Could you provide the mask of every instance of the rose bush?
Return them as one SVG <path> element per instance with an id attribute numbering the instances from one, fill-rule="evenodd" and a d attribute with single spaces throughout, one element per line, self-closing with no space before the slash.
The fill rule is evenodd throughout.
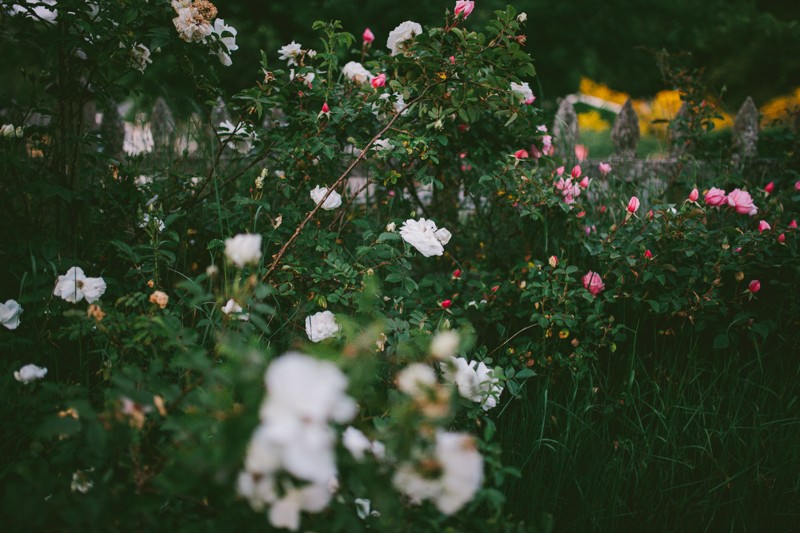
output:
<path id="1" fill-rule="evenodd" d="M 403 21 L 386 36 L 363 29 L 361 42 L 335 22 L 313 24 L 322 37 L 318 50 L 294 41 L 263 53 L 250 87 L 236 94 L 221 93 L 218 73 L 236 58 L 236 31 L 208 0 L 158 2 L 58 0 L 58 12 L 23 3 L 13 38 L 43 47 L 28 99 L 3 103 L 15 125 L 0 141 L 4 194 L 25 199 L 0 215 L 9 229 L 2 293 L 18 299 L 3 306 L 0 346 L 7 356 L 3 402 L 8 462 L 3 475 L 15 487 L 2 502 L 4 522 L 17 529 L 146 529 L 260 527 L 319 530 L 515 530 L 535 528 L 554 500 L 509 500 L 518 486 L 532 490 L 545 483 L 519 474 L 540 463 L 562 431 L 547 394 L 585 393 L 613 413 L 619 374 L 631 390 L 642 322 L 667 335 L 700 334 L 710 351 L 740 344 L 762 349 L 795 314 L 769 315 L 768 297 L 797 284 L 796 197 L 776 187 L 766 199 L 746 192 L 760 190 L 740 175 L 700 185 L 684 204 L 665 204 L 655 193 L 616 179 L 613 164 L 586 171 L 557 151 L 531 86 L 533 62 L 520 48 L 526 16 L 511 8 L 489 15 L 473 2 L 457 2 L 439 28 Z M 176 112 L 153 112 L 147 129 L 133 116 L 133 129 L 152 141 L 135 154 L 120 152 L 118 115 L 118 99 L 128 98 L 134 116 L 152 102 L 140 94 L 157 90 Z M 156 73 L 177 70 L 194 90 L 171 93 Z M 83 110 L 93 105 L 104 111 L 102 126 L 83 125 Z M 541 425 L 507 424 L 508 419 L 526 420 L 532 409 L 543 412 Z M 768 225 L 761 231 L 749 216 L 755 209 Z M 55 23 L 59 40 L 42 40 Z"/>

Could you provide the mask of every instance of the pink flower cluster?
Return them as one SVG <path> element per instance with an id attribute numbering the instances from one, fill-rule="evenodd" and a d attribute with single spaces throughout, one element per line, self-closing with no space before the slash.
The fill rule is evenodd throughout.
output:
<path id="1" fill-rule="evenodd" d="M 726 204 L 734 209 L 738 214 L 746 214 L 750 216 L 755 216 L 759 209 L 756 207 L 750 194 L 746 191 L 735 189 L 728 194 L 722 189 L 712 187 L 705 195 L 704 199 L 706 204 L 713 207 L 718 207 Z"/>
<path id="2" fill-rule="evenodd" d="M 572 169 L 570 177 L 563 179 L 564 166 L 560 167 L 556 171 L 559 178 L 555 185 L 556 188 L 561 194 L 565 203 L 570 204 L 574 203 L 576 198 L 580 195 L 581 191 L 589 186 L 589 177 L 585 175 L 582 179 L 578 180 L 581 176 L 582 171 L 578 164 Z"/>

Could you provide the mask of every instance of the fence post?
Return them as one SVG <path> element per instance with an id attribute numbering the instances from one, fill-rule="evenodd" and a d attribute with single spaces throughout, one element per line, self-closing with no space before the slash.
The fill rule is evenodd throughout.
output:
<path id="1" fill-rule="evenodd" d="M 574 147 L 578 139 L 579 133 L 578 120 L 572 104 L 568 98 L 560 99 L 558 109 L 552 127 L 552 131 L 555 138 L 558 151 L 563 157 L 565 161 L 570 161 L 575 157 L 574 152 Z"/>
<path id="2" fill-rule="evenodd" d="M 615 147 L 616 155 L 623 158 L 634 158 L 640 137 L 639 121 L 638 116 L 632 105 L 632 100 L 629 98 L 622 107 L 613 125 L 611 135 L 612 141 Z"/>
<path id="3" fill-rule="evenodd" d="M 101 135 L 103 139 L 105 153 L 113 157 L 118 159 L 122 157 L 125 137 L 125 124 L 120 114 L 116 103 L 111 102 L 104 111 L 100 127 Z"/>
<path id="4" fill-rule="evenodd" d="M 164 99 L 159 96 L 154 105 L 151 114 L 150 122 L 154 145 L 154 150 L 158 152 L 169 147 L 172 139 L 175 128 L 175 120 L 172 112 Z"/>
<path id="5" fill-rule="evenodd" d="M 748 96 L 740 108 L 735 118 L 732 135 L 733 137 L 733 159 L 735 163 L 742 162 L 743 160 L 757 157 L 757 144 L 759 132 L 759 113 L 751 97 Z"/>

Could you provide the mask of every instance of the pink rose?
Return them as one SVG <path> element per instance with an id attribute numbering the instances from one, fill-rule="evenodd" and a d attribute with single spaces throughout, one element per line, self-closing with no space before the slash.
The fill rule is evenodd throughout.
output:
<path id="1" fill-rule="evenodd" d="M 564 166 L 561 166 L 557 168 L 556 171 L 557 176 L 562 176 L 564 172 L 565 168 Z"/>
<path id="2" fill-rule="evenodd" d="M 800 190 L 800 180 L 796 182 L 795 182 L 794 186 L 795 190 Z"/>
<path id="3" fill-rule="evenodd" d="M 798 224 L 797 224 L 796 220 L 793 219 L 789 224 L 788 226 L 790 229 L 794 229 L 798 228 Z"/>
<path id="4" fill-rule="evenodd" d="M 706 204 L 710 206 L 718 206 L 723 205 L 726 201 L 726 194 L 724 190 L 713 187 L 706 193 L 704 200 Z"/>
<path id="5" fill-rule="evenodd" d="M 753 216 L 758 212 L 758 208 L 754 204 L 752 198 L 748 192 L 739 189 L 735 189 L 727 196 L 727 203 L 736 210 L 737 213 Z"/>
<path id="6" fill-rule="evenodd" d="M 450 55 L 449 60 L 451 65 L 455 65 L 456 64 L 456 60 L 455 56 Z"/>
<path id="7" fill-rule="evenodd" d="M 440 301 L 440 305 L 443 309 L 447 309 L 452 306 L 452 302 L 450 299 L 446 299 L 441 302 Z"/>
<path id="8" fill-rule="evenodd" d="M 583 278 L 583 285 L 591 294 L 595 296 L 605 289 L 605 287 L 601 277 L 599 274 L 592 271 L 588 271 Z"/>
<path id="9" fill-rule="evenodd" d="M 458 0 L 454 9 L 454 16 L 462 15 L 465 20 L 472 12 L 475 6 L 475 2 L 471 0 L 466 1 L 464 0 Z"/>
<path id="10" fill-rule="evenodd" d="M 760 220 L 758 224 L 758 227 L 759 233 L 763 233 L 764 231 L 772 229 L 771 228 L 771 226 L 764 220 Z"/>
<path id="11" fill-rule="evenodd" d="M 377 76 L 374 77 L 371 81 L 371 83 L 372 87 L 376 89 L 380 87 L 384 87 L 386 83 L 386 77 L 385 73 L 382 73 Z"/>
<path id="12" fill-rule="evenodd" d="M 601 175 L 605 176 L 610 173 L 611 169 L 612 171 L 611 165 L 605 162 L 601 162 L 598 166 L 599 171 Z"/>
<path id="13" fill-rule="evenodd" d="M 373 33 L 369 28 L 366 28 L 363 33 L 362 36 L 364 45 L 365 44 L 369 44 L 373 42 L 375 38 L 374 34 Z"/>
<path id="14" fill-rule="evenodd" d="M 753 280 L 748 284 L 748 289 L 751 293 L 755 294 L 756 293 L 760 290 L 761 286 L 761 285 L 759 280 Z"/>
<path id="15" fill-rule="evenodd" d="M 699 192 L 697 188 L 694 188 L 691 192 L 688 198 L 690 202 L 695 202 L 698 200 L 699 196 Z"/>
<path id="16" fill-rule="evenodd" d="M 589 152 L 588 148 L 584 145 L 580 144 L 576 144 L 574 148 L 575 155 L 578 161 L 583 162 L 588 156 Z"/>
<path id="17" fill-rule="evenodd" d="M 632 196 L 629 201 L 628 205 L 627 206 L 627 211 L 631 213 L 633 213 L 637 211 L 640 206 L 640 202 L 638 198 L 636 196 Z"/>
<path id="18" fill-rule="evenodd" d="M 322 106 L 321 111 L 322 113 L 327 114 L 329 113 L 330 109 L 327 103 L 328 102 L 324 102 Z"/>
<path id="19" fill-rule="evenodd" d="M 581 169 L 580 165 L 575 165 L 572 170 L 571 173 L 572 178 L 578 179 L 581 175 Z"/>
<path id="20" fill-rule="evenodd" d="M 551 256 L 550 256 L 548 260 L 548 264 L 553 268 L 555 268 L 558 264 L 558 260 L 557 256 L 553 255 Z"/>
<path id="21" fill-rule="evenodd" d="M 785 233 L 781 233 L 778 237 L 777 239 L 779 243 L 784 244 L 786 239 Z"/>
<path id="22" fill-rule="evenodd" d="M 648 249 L 647 249 L 644 254 L 644 258 L 650 260 L 648 259 L 652 259 L 653 255 L 651 251 Z"/>
<path id="23" fill-rule="evenodd" d="M 527 151 L 523 149 L 520 149 L 514 153 L 514 157 L 519 160 L 520 159 L 526 159 L 530 156 L 529 155 Z"/>
<path id="24" fill-rule="evenodd" d="M 774 182 L 770 182 L 764 187 L 764 191 L 768 194 L 772 193 L 774 190 L 775 186 Z"/>
<path id="25" fill-rule="evenodd" d="M 579 183 L 580 187 L 586 189 L 584 188 L 588 188 L 589 184 L 589 180 L 588 176 L 584 176 L 582 180 Z"/>

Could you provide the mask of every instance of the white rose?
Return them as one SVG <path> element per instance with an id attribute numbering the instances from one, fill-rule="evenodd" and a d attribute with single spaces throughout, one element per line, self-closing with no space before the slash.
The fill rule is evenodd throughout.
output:
<path id="1" fill-rule="evenodd" d="M 422 363 L 413 363 L 398 373 L 396 380 L 397 386 L 399 390 L 410 396 L 417 396 L 425 393 L 429 389 L 435 386 L 437 382 L 435 374 L 431 367 Z"/>
<path id="2" fill-rule="evenodd" d="M 279 49 L 279 59 L 286 60 L 288 66 L 298 65 L 297 58 L 301 55 L 302 51 L 302 46 L 298 43 L 292 41 L 291 43 L 284 46 Z"/>
<path id="3" fill-rule="evenodd" d="M 262 256 L 261 249 L 261 235 L 247 234 L 239 234 L 234 237 L 226 239 L 225 244 L 225 254 L 229 260 L 242 269 L 246 264 L 255 264 L 259 262 Z"/>
<path id="4" fill-rule="evenodd" d="M 517 17 L 517 21 L 520 23 L 524 23 L 527 19 L 527 15 L 525 12 L 521 12 Z"/>
<path id="5" fill-rule="evenodd" d="M 53 294 L 71 303 L 76 303 L 85 298 L 88 303 L 92 303 L 100 298 L 104 293 L 106 289 L 106 284 L 103 278 L 90 278 L 86 277 L 83 270 L 78 267 L 71 267 L 65 275 L 59 275 Z"/>
<path id="6" fill-rule="evenodd" d="M 334 336 L 338 332 L 339 327 L 335 320 L 335 315 L 330 311 L 323 311 L 307 317 L 305 321 L 305 326 L 307 335 L 310 340 L 315 343 Z"/>
<path id="7" fill-rule="evenodd" d="M 528 102 L 532 102 L 535 97 L 527 81 L 520 84 L 513 82 L 510 85 L 511 91 L 517 95 L 521 101 Z"/>
<path id="8" fill-rule="evenodd" d="M 359 84 L 369 83 L 373 77 L 371 73 L 359 62 L 351 61 L 346 63 L 342 69 L 342 73 L 347 79 Z"/>
<path id="9" fill-rule="evenodd" d="M 436 435 L 436 458 L 442 469 L 442 473 L 439 481 L 441 491 L 434 497 L 437 508 L 444 514 L 451 515 L 472 499 L 481 486 L 483 479 L 483 459 L 478 451 L 473 437 L 463 433 L 447 432 L 439 430 Z"/>
<path id="10" fill-rule="evenodd" d="M 400 230 L 400 234 L 403 239 L 426 257 L 434 256 L 441 256 L 444 250 L 443 246 L 448 242 L 451 236 L 450 232 L 443 228 L 437 230 L 436 224 L 431 220 L 427 220 L 422 218 L 418 221 L 411 219 L 406 220 Z"/>
<path id="11" fill-rule="evenodd" d="M 14 376 L 16 380 L 25 384 L 44 378 L 48 371 L 47 368 L 42 368 L 32 364 L 24 365 L 19 371 L 14 371 Z"/>
<path id="12" fill-rule="evenodd" d="M 389 48 L 393 57 L 407 48 L 407 42 L 423 32 L 421 25 L 415 22 L 407 21 L 402 23 L 389 33 L 387 41 L 387 48 Z"/>
<path id="13" fill-rule="evenodd" d="M 0 304 L 0 323 L 8 329 L 13 330 L 17 328 L 20 322 L 20 315 L 23 310 L 19 303 L 14 300 L 8 300 L 4 304 Z"/>
<path id="14" fill-rule="evenodd" d="M 341 195 L 334 190 L 328 197 L 322 205 L 322 209 L 331 210 L 340 207 L 342 203 Z M 328 190 L 326 187 L 317 186 L 309 192 L 313 201 L 317 204 L 321 202 Z"/>

